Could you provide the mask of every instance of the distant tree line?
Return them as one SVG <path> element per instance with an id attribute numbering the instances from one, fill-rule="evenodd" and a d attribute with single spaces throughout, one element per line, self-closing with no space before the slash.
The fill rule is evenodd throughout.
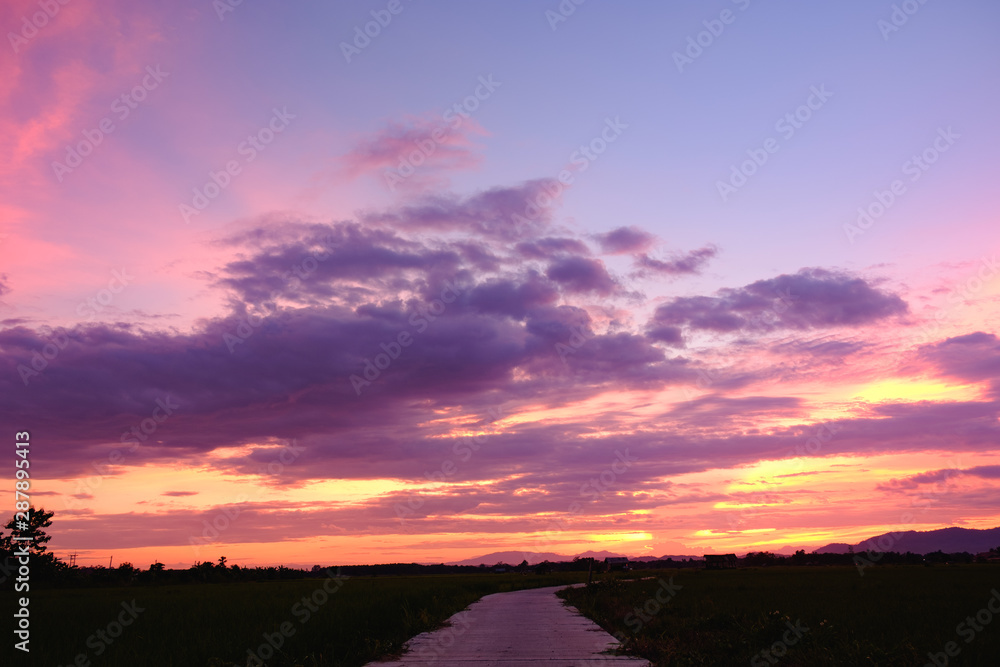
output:
<path id="1" fill-rule="evenodd" d="M 853 565 L 857 563 L 856 559 L 863 558 L 875 564 L 884 565 L 894 565 L 907 564 L 911 565 L 958 564 L 993 562 L 1000 556 L 1000 547 L 985 554 L 973 554 L 969 552 L 960 552 L 946 553 L 940 550 L 925 554 L 920 554 L 908 551 L 904 553 L 889 551 L 865 551 L 842 553 L 807 553 L 803 550 L 796 551 L 791 557 L 764 551 L 760 552 L 750 552 L 739 561 L 742 566 L 755 567 L 784 565 L 798 566 Z"/>
<path id="2" fill-rule="evenodd" d="M 127 561 L 115 567 L 71 567 L 48 551 L 47 542 L 52 538 L 45 531 L 51 524 L 53 513 L 30 508 L 28 531 L 21 530 L 15 517 L 4 526 L 9 530 L 17 530 L 18 537 L 31 536 L 30 540 L 20 541 L 0 530 L 0 590 L 13 590 L 19 566 L 16 554 L 26 546 L 30 555 L 30 580 L 32 586 L 71 587 L 150 585 L 268 581 L 327 577 L 330 569 L 349 576 L 369 576 L 467 574 L 494 572 L 529 574 L 546 574 L 552 572 L 588 571 L 603 572 L 605 563 L 588 557 L 562 562 L 543 562 L 530 566 L 526 559 L 517 565 L 499 562 L 493 565 L 461 565 L 401 563 L 326 567 L 315 565 L 309 570 L 282 566 L 250 567 L 229 564 L 224 556 L 213 562 L 198 562 L 186 569 L 166 569 L 164 563 L 156 562 L 143 571 Z M 890 552 L 807 553 L 802 549 L 789 556 L 764 551 L 748 553 L 737 561 L 740 567 L 857 565 L 857 559 L 864 559 L 865 565 L 925 565 L 1000 562 L 1000 546 L 983 554 L 934 552 L 926 554 Z M 695 558 L 629 561 L 630 570 L 644 570 L 705 567 L 705 560 Z"/>

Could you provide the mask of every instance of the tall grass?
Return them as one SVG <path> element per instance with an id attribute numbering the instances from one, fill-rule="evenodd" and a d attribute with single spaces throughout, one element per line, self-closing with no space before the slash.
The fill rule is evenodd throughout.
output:
<path id="1" fill-rule="evenodd" d="M 584 580 L 587 573 L 564 573 L 548 575 L 460 575 L 350 578 L 321 605 L 304 619 L 304 604 L 293 614 L 293 607 L 322 587 L 323 579 L 271 582 L 45 590 L 31 593 L 32 636 L 30 665 L 72 665 L 78 654 L 84 654 L 91 665 L 114 667 L 218 667 L 247 664 L 247 651 L 265 643 L 265 633 L 277 638 L 283 622 L 295 632 L 280 641 L 282 647 L 266 664 L 276 667 L 358 666 L 388 653 L 398 652 L 407 638 L 439 626 L 444 620 L 486 594 L 534 587 L 564 584 Z M 121 603 L 134 601 L 144 611 L 108 646 L 94 634 L 116 620 L 122 610 Z M 104 645 L 102 655 L 95 654 Z"/>
<path id="2" fill-rule="evenodd" d="M 854 567 L 756 568 L 724 571 L 684 570 L 642 573 L 655 579 L 632 582 L 616 579 L 602 581 L 588 589 L 571 589 L 560 594 L 611 633 L 626 638 L 626 653 L 643 656 L 659 666 L 725 665 L 836 666 L 923 666 L 929 662 L 928 653 L 941 654 L 948 642 L 955 642 L 959 652 L 955 657 L 944 656 L 950 665 L 1000 666 L 1000 613 L 970 640 L 956 631 L 958 624 L 985 608 L 994 588 L 1000 591 L 1000 567 L 987 565 L 927 567 L 915 566 L 885 566 L 867 569 L 862 578 Z M 786 631 L 798 621 L 809 630 L 772 660 L 760 653 L 782 640 Z M 666 605 L 651 604 L 661 580 L 671 580 L 682 587 Z"/>

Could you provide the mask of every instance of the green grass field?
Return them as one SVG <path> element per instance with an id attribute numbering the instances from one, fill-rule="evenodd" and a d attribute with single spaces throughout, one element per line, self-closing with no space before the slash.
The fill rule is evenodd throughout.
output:
<path id="1" fill-rule="evenodd" d="M 561 595 L 611 633 L 626 641 L 626 653 L 645 657 L 658 666 L 730 665 L 835 666 L 873 665 L 919 667 L 931 663 L 927 653 L 937 654 L 938 665 L 1000 666 L 1000 615 L 989 611 L 974 619 L 987 605 L 994 589 L 1000 590 L 1000 567 L 989 565 L 951 566 L 886 566 L 867 569 L 862 578 L 854 567 L 758 568 L 719 571 L 681 570 L 639 574 L 657 579 L 640 581 L 602 580 L 591 588 L 566 590 Z M 658 580 L 671 581 L 680 586 L 671 597 Z M 957 627 L 969 616 L 973 617 L 974 626 Z M 954 642 L 951 657 L 945 653 L 947 642 Z M 793 642 L 771 648 L 786 638 Z M 1000 611 L 999 598 L 992 603 Z M 789 629 L 798 623 L 798 633 Z"/>
<path id="2" fill-rule="evenodd" d="M 1000 566 L 870 567 L 861 578 L 854 567 L 753 568 L 727 571 L 683 570 L 630 572 L 627 577 L 654 577 L 647 580 L 628 580 L 620 573 L 599 576 L 595 587 L 563 592 L 572 603 L 612 633 L 622 633 L 628 651 L 665 666 L 765 665 L 810 666 L 895 665 L 921 666 L 929 662 L 928 652 L 944 654 L 947 642 L 954 642 L 959 655 L 948 658 L 948 665 L 1000 666 L 1000 614 L 975 632 L 970 627 L 961 635 L 955 626 L 986 608 L 993 589 L 1000 589 Z M 269 635 L 281 648 L 265 661 L 270 666 L 356 666 L 399 649 L 411 636 L 439 626 L 442 621 L 487 593 L 584 581 L 586 573 L 559 573 L 548 575 L 491 574 L 358 577 L 346 580 L 331 594 L 322 593 L 324 579 L 270 582 L 41 590 L 31 594 L 32 658 L 11 663 L 36 665 L 221 667 L 247 664 L 248 649 L 257 650 Z M 116 638 L 106 634 L 131 600 L 144 610 Z M 802 636 L 776 654 L 765 655 L 797 621 Z M 671 597 L 659 582 L 672 579 L 676 589 Z M 312 610 L 301 602 L 311 598 Z M 100 639 L 100 629 L 111 642 Z"/>
<path id="3" fill-rule="evenodd" d="M 30 661 L 19 659 L 9 664 L 72 665 L 80 653 L 95 667 L 187 667 L 247 665 L 248 648 L 257 649 L 269 633 L 282 648 L 265 663 L 272 666 L 356 666 L 396 650 L 410 637 L 432 628 L 486 594 L 532 587 L 557 585 L 585 580 L 586 572 L 545 575 L 498 574 L 349 578 L 330 595 L 323 591 L 323 578 L 278 582 L 42 590 L 31 594 L 32 639 Z M 109 645 L 96 634 L 125 613 L 121 604 L 133 601 L 143 610 Z M 282 624 L 293 631 L 286 639 L 280 632 Z M 313 597 L 311 610 L 301 599 Z"/>

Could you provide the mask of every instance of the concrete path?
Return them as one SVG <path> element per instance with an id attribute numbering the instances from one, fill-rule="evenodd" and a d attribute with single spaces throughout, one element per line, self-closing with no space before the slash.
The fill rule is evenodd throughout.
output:
<path id="1" fill-rule="evenodd" d="M 407 642 L 404 655 L 394 662 L 371 662 L 365 667 L 405 667 L 412 666 L 459 667 L 524 667 L 528 665 L 542 665 L 546 667 L 585 667 L 603 665 L 610 667 L 650 667 L 647 660 L 612 655 L 608 652 L 619 644 L 617 640 L 571 607 L 567 607 L 554 593 L 566 586 L 559 586 L 488 595 L 451 617 L 447 626 L 434 632 L 420 634 Z"/>

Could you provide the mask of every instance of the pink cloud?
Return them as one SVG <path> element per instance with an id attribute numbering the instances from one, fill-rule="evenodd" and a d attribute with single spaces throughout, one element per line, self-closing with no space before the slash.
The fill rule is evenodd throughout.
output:
<path id="1" fill-rule="evenodd" d="M 424 189 L 432 185 L 440 185 L 444 182 L 442 176 L 444 172 L 465 170 L 479 166 L 483 159 L 480 146 L 473 141 L 472 136 L 488 134 L 475 120 L 454 116 L 449 123 L 442 118 L 422 117 L 391 123 L 371 137 L 360 141 L 341 158 L 343 173 L 352 178 L 376 171 L 392 192 L 400 188 L 408 191 Z"/>
<path id="2" fill-rule="evenodd" d="M 65 5 L 16 52 L 4 48 L 0 64 L 0 152 L 6 158 L 0 161 L 0 184 L 32 182 L 35 186 L 52 178 L 49 161 L 62 158 L 60 151 L 69 141 L 82 138 L 81 132 L 108 114 L 110 99 L 131 87 L 136 74 L 142 70 L 153 47 L 162 40 L 158 26 L 161 22 L 147 8 L 121 2 L 117 6 L 85 0 L 76 0 Z M 23 19 L 40 11 L 37 2 L 19 2 L 14 5 L 8 4 L 2 23 L 23 29 Z M 82 59 L 79 53 L 98 53 L 102 58 Z"/>

